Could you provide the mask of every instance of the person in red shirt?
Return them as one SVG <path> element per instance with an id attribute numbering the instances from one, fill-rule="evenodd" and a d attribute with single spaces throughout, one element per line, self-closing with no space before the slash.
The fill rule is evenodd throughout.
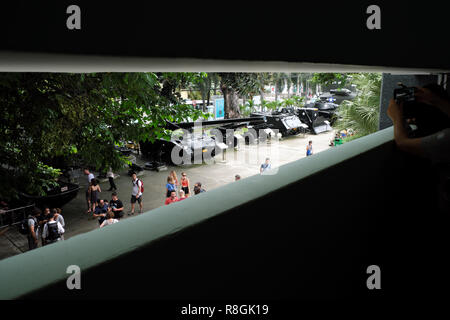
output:
<path id="1" fill-rule="evenodd" d="M 185 195 L 184 191 L 182 190 L 180 190 L 179 193 L 180 197 L 178 198 L 178 202 L 179 201 L 183 200 L 187 198 Z"/>
<path id="2" fill-rule="evenodd" d="M 173 202 L 179 201 L 178 200 L 178 199 L 176 195 L 176 191 L 173 191 L 170 193 L 170 197 L 167 198 L 165 202 L 165 205 L 167 205 Z"/>

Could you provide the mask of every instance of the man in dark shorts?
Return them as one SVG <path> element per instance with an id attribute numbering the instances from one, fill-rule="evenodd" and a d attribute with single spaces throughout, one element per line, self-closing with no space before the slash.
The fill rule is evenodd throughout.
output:
<path id="1" fill-rule="evenodd" d="M 142 182 L 137 177 L 136 173 L 132 173 L 132 180 L 133 186 L 131 200 L 131 215 L 134 215 L 134 211 L 135 203 L 138 202 L 140 207 L 140 212 L 138 213 L 142 213 L 143 208 L 142 199 L 142 191 L 141 193 Z"/>

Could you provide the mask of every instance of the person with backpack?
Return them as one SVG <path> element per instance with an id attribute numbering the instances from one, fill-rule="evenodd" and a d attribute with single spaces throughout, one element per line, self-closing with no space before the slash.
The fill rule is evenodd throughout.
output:
<path id="1" fill-rule="evenodd" d="M 50 219 L 53 215 L 49 207 L 48 206 L 44 206 L 43 214 L 41 214 L 38 218 L 39 230 L 42 231 L 45 225 Z M 46 245 L 46 242 L 43 236 L 43 232 L 40 232 L 41 240 L 41 245 L 44 246 Z"/>
<path id="2" fill-rule="evenodd" d="M 62 213 L 62 209 L 60 208 L 56 208 L 52 210 L 54 211 L 53 212 L 55 221 L 59 222 L 64 229 L 65 227 L 65 222 L 64 218 L 61 213 Z M 64 240 L 64 235 L 63 236 L 62 234 L 61 239 Z"/>
<path id="3" fill-rule="evenodd" d="M 42 236 L 45 241 L 46 245 L 62 240 L 61 236 L 63 235 L 65 231 L 64 229 L 59 222 L 56 221 L 56 219 L 55 215 L 52 215 L 49 221 L 44 225 L 43 232 Z"/>
<path id="4" fill-rule="evenodd" d="M 41 210 L 39 208 L 35 207 L 30 215 L 22 221 L 19 228 L 19 232 L 22 234 L 27 235 L 29 251 L 34 249 L 37 248 L 39 237 L 38 239 L 39 227 L 38 218 L 39 218 L 41 214 Z"/>
<path id="5" fill-rule="evenodd" d="M 132 174 L 132 182 L 133 186 L 131 200 L 131 215 L 134 215 L 135 207 L 135 203 L 138 202 L 140 207 L 140 209 L 139 213 L 142 213 L 143 211 L 142 197 L 143 191 L 143 182 L 139 179 L 138 179 L 136 174 L 134 171 Z"/>

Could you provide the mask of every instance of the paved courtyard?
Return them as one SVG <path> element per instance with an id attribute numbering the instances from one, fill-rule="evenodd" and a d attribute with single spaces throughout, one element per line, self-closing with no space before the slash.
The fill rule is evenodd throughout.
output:
<path id="1" fill-rule="evenodd" d="M 288 137 L 276 142 L 242 146 L 237 150 L 228 150 L 225 155 L 217 155 L 213 164 L 197 164 L 169 167 L 167 171 L 158 172 L 145 170 L 138 175 L 144 183 L 145 189 L 143 197 L 144 214 L 151 214 L 151 210 L 165 204 L 165 187 L 169 171 L 175 170 L 179 179 L 184 170 L 191 183 L 192 192 L 194 183 L 200 182 L 207 191 L 233 182 L 236 174 L 240 175 L 242 179 L 259 173 L 259 168 L 267 156 L 271 159 L 273 169 L 278 166 L 297 160 L 306 156 L 306 146 L 309 140 L 313 141 L 314 154 L 329 149 L 329 142 L 334 138 L 335 132 L 330 131 L 315 135 L 301 135 Z M 76 198 L 64 206 L 62 211 L 66 224 L 65 239 L 99 228 L 97 220 L 90 219 L 86 213 L 85 192 L 87 185 L 87 178 L 83 176 L 78 180 L 81 188 Z M 27 242 L 26 237 L 18 233 L 14 227 L 7 230 L 0 231 L 0 259 L 21 253 L 27 250 Z M 134 217 L 127 215 L 131 208 L 130 202 L 132 185 L 131 178 L 127 174 L 128 169 L 125 169 L 118 173 L 120 175 L 115 181 L 119 198 L 123 201 L 125 208 L 125 219 Z M 105 191 L 110 188 L 107 180 L 100 184 L 102 191 L 99 198 L 111 200 L 111 192 Z M 137 163 L 143 165 L 146 161 L 137 157 Z"/>

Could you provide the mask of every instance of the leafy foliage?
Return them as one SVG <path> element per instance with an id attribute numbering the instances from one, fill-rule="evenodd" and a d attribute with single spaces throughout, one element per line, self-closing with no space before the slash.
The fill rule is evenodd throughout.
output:
<path id="1" fill-rule="evenodd" d="M 291 97 L 291 98 L 283 100 L 282 105 L 282 106 L 289 107 L 293 106 L 296 107 L 304 107 L 305 103 L 305 97 L 300 97 L 295 95 Z"/>
<path id="2" fill-rule="evenodd" d="M 350 81 L 348 80 L 352 79 L 353 74 L 345 73 L 314 73 L 311 79 L 311 83 L 314 84 L 328 85 L 333 84 L 335 81 L 341 89 L 343 87 Z"/>
<path id="3" fill-rule="evenodd" d="M 1 73 L 0 78 L 0 110 L 2 117 L 0 128 L 0 162 L 2 166 L 2 180 L 7 182 L 0 190 L 0 198 L 8 199 L 19 189 L 37 194 L 45 193 L 45 189 L 53 183 L 55 178 L 60 172 L 53 169 L 69 158 L 77 158 L 84 164 L 98 169 L 110 166 L 117 170 L 125 161 L 113 146 L 127 140 L 144 141 L 170 137 L 170 132 L 164 128 L 165 120 L 177 122 L 189 118 L 196 119 L 203 114 L 188 105 L 182 104 L 177 89 L 182 85 L 200 80 L 205 74 L 181 73 L 96 73 L 84 74 L 50 73 Z"/>
<path id="4" fill-rule="evenodd" d="M 352 82 L 356 84 L 358 89 L 358 96 L 352 101 L 345 100 L 339 107 L 338 119 L 335 125 L 336 128 L 340 130 L 348 128 L 352 128 L 360 137 L 377 131 L 378 129 L 381 82 L 382 76 L 378 73 L 362 73 L 353 75 Z"/>
<path id="5" fill-rule="evenodd" d="M 254 104 L 253 100 L 247 100 L 245 104 L 240 106 L 240 112 L 243 117 L 247 117 L 250 116 L 251 113 L 255 111 L 255 102 Z"/>

